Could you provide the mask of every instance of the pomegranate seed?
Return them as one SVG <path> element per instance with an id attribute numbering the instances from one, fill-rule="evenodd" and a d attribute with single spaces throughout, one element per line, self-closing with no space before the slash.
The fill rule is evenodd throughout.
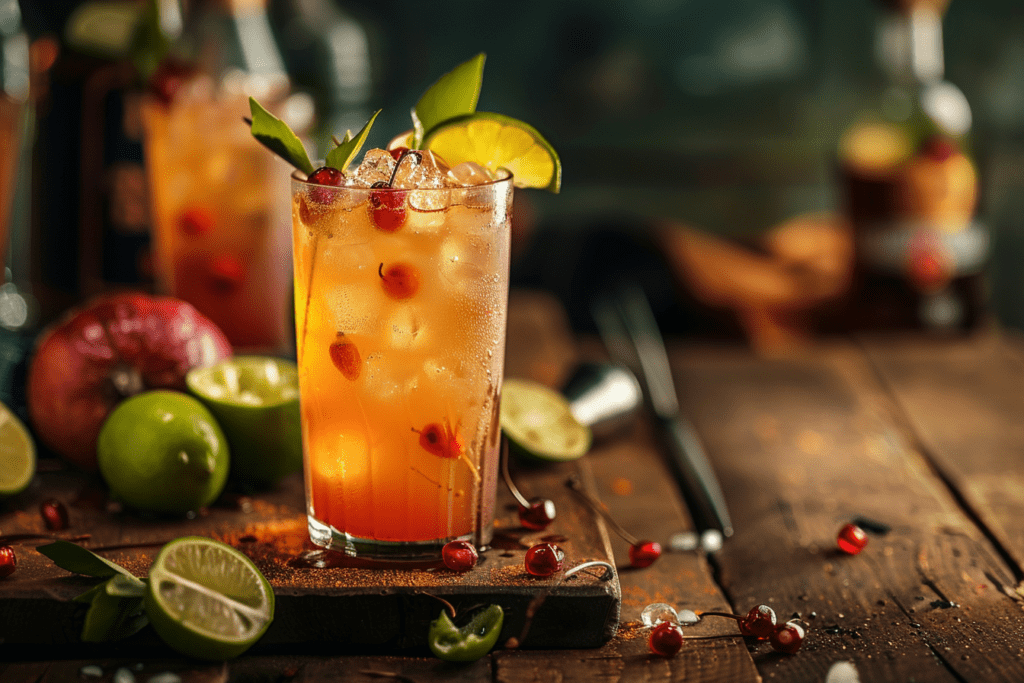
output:
<path id="1" fill-rule="evenodd" d="M 868 540 L 867 534 L 858 526 L 852 523 L 846 523 L 840 530 L 837 536 L 837 545 L 840 550 L 848 554 L 853 555 L 859 554 L 867 544 Z"/>
<path id="2" fill-rule="evenodd" d="M 650 566 L 653 562 L 659 558 L 662 552 L 662 548 L 660 544 L 656 542 L 647 540 L 643 540 L 631 545 L 629 551 L 630 565 L 636 568 L 642 568 Z"/>
<path id="3" fill-rule="evenodd" d="M 446 567 L 456 572 L 464 572 L 470 570 L 476 565 L 478 558 L 478 553 L 475 547 L 469 542 L 462 540 L 450 541 L 442 547 L 442 558 Z"/>
<path id="4" fill-rule="evenodd" d="M 344 333 L 338 333 L 336 339 L 329 348 L 329 353 L 333 363 L 346 379 L 354 381 L 360 376 L 361 366 L 361 358 L 357 347 L 350 341 L 346 339 Z"/>
<path id="5" fill-rule="evenodd" d="M 244 266 L 235 256 L 228 254 L 220 254 L 212 259 L 209 264 L 209 270 L 215 288 L 226 293 L 236 290 L 245 278 Z"/>
<path id="6" fill-rule="evenodd" d="M 525 557 L 525 569 L 531 576 L 544 578 L 550 577 L 561 569 L 564 558 L 564 553 L 560 547 L 551 543 L 538 543 L 528 550 Z"/>
<path id="7" fill-rule="evenodd" d="M 673 657 L 681 650 L 683 643 L 683 636 L 682 629 L 676 624 L 668 621 L 664 621 L 657 624 L 652 630 L 649 637 L 648 643 L 650 651 L 655 654 L 664 657 Z"/>
<path id="8" fill-rule="evenodd" d="M 518 512 L 521 525 L 525 528 L 536 531 L 545 529 L 556 517 L 556 511 L 554 503 L 549 499 L 537 497 L 530 500 L 528 506 L 519 505 Z"/>
<path id="9" fill-rule="evenodd" d="M 15 552 L 10 545 L 4 545 L 0 547 L 0 578 L 5 578 L 14 573 L 17 564 Z"/>
<path id="10" fill-rule="evenodd" d="M 330 167 L 322 167 L 315 170 L 308 178 L 308 182 L 321 186 L 337 187 L 343 185 L 345 178 L 344 173 L 337 169 Z M 319 204 L 328 204 L 332 202 L 334 197 L 334 192 L 324 187 L 312 187 L 309 194 L 312 200 Z"/>
<path id="11" fill-rule="evenodd" d="M 369 198 L 371 219 L 375 227 L 381 231 L 390 233 L 398 230 L 404 225 L 406 218 L 405 202 L 408 192 L 386 189 L 371 192 Z"/>
<path id="12" fill-rule="evenodd" d="M 410 298 L 419 290 L 419 271 L 415 266 L 403 263 L 392 264 L 385 270 L 382 262 L 378 270 L 384 292 L 391 298 L 399 300 Z"/>
<path id="13" fill-rule="evenodd" d="M 745 617 L 739 620 L 739 628 L 741 633 L 745 636 L 751 636 L 760 639 L 769 638 L 776 630 L 777 617 L 773 609 L 766 605 L 758 605 L 750 610 Z"/>
<path id="14" fill-rule="evenodd" d="M 202 207 L 190 207 L 183 212 L 179 218 L 179 228 L 186 235 L 192 237 L 199 237 L 208 233 L 214 228 L 214 217 L 210 211 Z"/>
<path id="15" fill-rule="evenodd" d="M 803 627 L 795 621 L 791 620 L 775 629 L 770 636 L 770 643 L 773 649 L 779 652 L 790 654 L 796 653 L 801 647 L 805 637 L 805 632 Z"/>
<path id="16" fill-rule="evenodd" d="M 49 499 L 40 504 L 40 511 L 46 526 L 49 530 L 56 531 L 67 529 L 69 525 L 68 513 L 66 508 L 63 503 L 55 499 Z"/>

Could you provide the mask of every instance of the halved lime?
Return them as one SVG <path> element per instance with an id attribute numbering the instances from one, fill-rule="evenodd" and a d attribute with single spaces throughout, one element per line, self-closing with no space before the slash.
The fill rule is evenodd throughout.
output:
<path id="1" fill-rule="evenodd" d="M 165 545 L 158 554 L 149 571 L 149 583 L 145 601 L 146 613 L 155 630 L 168 645 L 186 656 L 210 660 L 226 660 L 240 655 L 257 641 L 267 629 L 274 616 L 275 597 L 270 585 L 257 567 L 246 555 L 223 543 L 209 538 L 193 536 L 176 539 Z"/>
<path id="2" fill-rule="evenodd" d="M 537 130 L 524 122 L 497 113 L 477 112 L 446 120 L 427 132 L 422 147 L 438 153 L 450 166 L 469 161 L 475 162 L 493 172 L 502 167 L 512 172 L 514 186 L 522 188 L 539 188 L 559 192 L 561 180 L 561 167 L 559 157 L 553 148 Z"/>
<path id="3" fill-rule="evenodd" d="M 186 377 L 187 386 L 212 412 L 226 435 L 231 451 L 231 478 L 261 487 L 271 486 L 287 475 L 302 469 L 302 451 L 297 367 L 293 362 L 279 358 L 243 355 L 224 360 L 214 365 L 189 371 Z"/>
<path id="4" fill-rule="evenodd" d="M 34 443 L 26 427 L 16 415 L 4 404 L 0 402 L 0 497 L 14 495 L 24 490 L 29 485 L 35 472 L 36 462 L 36 453 Z"/>
<path id="5" fill-rule="evenodd" d="M 540 383 L 519 379 L 508 379 L 503 383 L 500 411 L 500 421 L 503 432 L 517 452 L 527 457 L 547 462 L 562 462 L 578 459 L 589 450 L 592 439 L 591 430 L 576 419 L 572 414 L 568 400 L 560 393 Z"/>

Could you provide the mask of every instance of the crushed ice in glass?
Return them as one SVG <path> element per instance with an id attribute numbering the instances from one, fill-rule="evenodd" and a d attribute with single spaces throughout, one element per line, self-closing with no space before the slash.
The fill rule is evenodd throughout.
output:
<path id="1" fill-rule="evenodd" d="M 362 162 L 354 173 L 348 175 L 347 184 L 351 186 L 364 187 L 369 187 L 378 182 L 388 183 L 394 170 L 396 162 L 389 152 L 375 148 L 368 150 L 365 154 Z"/>
<path id="2" fill-rule="evenodd" d="M 666 621 L 672 623 L 678 623 L 678 616 L 675 609 L 670 605 L 663 603 L 654 603 L 646 606 L 641 613 L 641 621 L 645 627 L 652 627 L 661 622 Z"/>

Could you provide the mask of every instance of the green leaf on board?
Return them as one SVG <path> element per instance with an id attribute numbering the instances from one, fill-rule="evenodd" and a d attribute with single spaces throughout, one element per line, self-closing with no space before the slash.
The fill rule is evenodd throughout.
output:
<path id="1" fill-rule="evenodd" d="M 128 584 L 123 576 L 117 575 L 100 585 L 98 590 L 94 593 L 84 621 L 81 637 L 83 642 L 104 642 L 123 639 L 137 632 L 149 622 L 145 614 L 142 597 L 122 597 L 120 594 Z"/>
<path id="2" fill-rule="evenodd" d="M 436 81 L 421 97 L 412 110 L 412 116 L 414 127 L 414 148 L 419 148 L 425 132 L 447 119 L 475 112 L 482 85 L 484 64 L 486 57 L 485 53 L 481 53 L 459 65 Z"/>
<path id="3" fill-rule="evenodd" d="M 277 118 L 257 102 L 254 98 L 250 97 L 250 109 L 252 117 L 249 122 L 252 135 L 263 145 L 299 170 L 310 175 L 315 169 L 302 142 L 286 123 Z"/>
<path id="4" fill-rule="evenodd" d="M 124 568 L 90 551 L 83 547 L 68 541 L 58 540 L 49 544 L 38 546 L 37 550 L 50 559 L 58 566 L 70 572 L 100 578 L 107 578 L 119 574 L 136 578 Z"/>
<path id="5" fill-rule="evenodd" d="M 351 137 L 351 132 L 347 131 L 345 138 L 325 156 L 325 162 L 327 166 L 344 172 L 352 161 L 358 154 L 363 145 L 374 122 L 382 110 L 377 110 L 371 117 L 355 137 Z"/>

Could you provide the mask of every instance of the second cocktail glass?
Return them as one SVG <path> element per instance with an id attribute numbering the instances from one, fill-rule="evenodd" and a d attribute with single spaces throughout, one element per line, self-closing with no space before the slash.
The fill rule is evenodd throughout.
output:
<path id="1" fill-rule="evenodd" d="M 445 542 L 462 538 L 481 546 L 491 541 L 500 433 L 498 416 L 503 367 L 507 308 L 512 180 L 509 176 L 477 185 L 420 189 L 321 186 L 293 178 L 292 197 L 295 310 L 309 527 L 313 542 L 361 558 L 398 561 L 437 559 Z"/>

